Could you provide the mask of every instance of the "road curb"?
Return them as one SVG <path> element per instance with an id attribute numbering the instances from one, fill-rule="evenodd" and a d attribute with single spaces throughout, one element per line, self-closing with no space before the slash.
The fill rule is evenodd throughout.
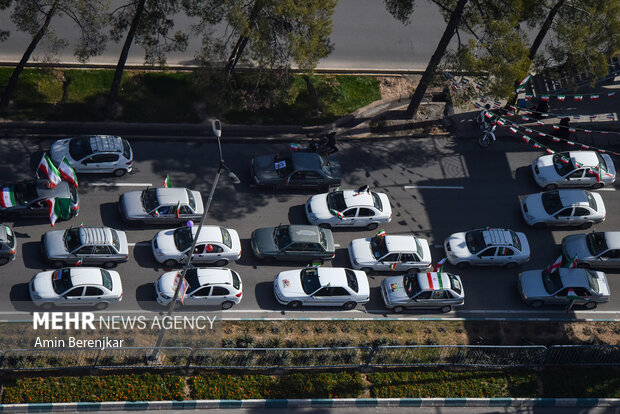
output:
<path id="1" fill-rule="evenodd" d="M 608 398 L 424 398 L 346 399 L 285 399 L 263 400 L 200 400 L 178 401 L 126 402 L 100 402 L 9 404 L 0 404 L 0 412 L 13 413 L 102 411 L 126 411 L 171 410 L 222 409 L 257 408 L 306 408 L 329 407 L 550 407 L 620 407 L 620 399 Z"/>

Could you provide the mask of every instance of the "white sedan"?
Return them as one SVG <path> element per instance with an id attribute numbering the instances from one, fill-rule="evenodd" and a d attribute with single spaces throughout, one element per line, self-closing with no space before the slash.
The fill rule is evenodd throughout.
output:
<path id="1" fill-rule="evenodd" d="M 192 263 L 198 263 L 202 264 L 213 263 L 219 267 L 227 265 L 229 262 L 238 260 L 241 256 L 241 245 L 239 235 L 235 230 L 217 226 L 203 226 L 192 255 Z M 164 230 L 156 234 L 151 243 L 154 256 L 157 261 L 167 267 L 173 267 L 186 262 L 198 227 L 186 227 Z"/>
<path id="2" fill-rule="evenodd" d="M 228 309 L 239 303 L 242 297 L 242 283 L 238 273 L 230 269 L 224 268 L 191 268 L 186 271 L 185 277 L 188 287 L 182 302 L 179 300 L 184 306 L 219 306 L 223 309 Z M 165 306 L 170 303 L 175 294 L 178 271 L 171 271 L 163 274 L 154 284 L 156 294 L 158 303 Z"/>
<path id="3" fill-rule="evenodd" d="M 311 224 L 323 227 L 365 227 L 371 230 L 377 228 L 379 224 L 390 223 L 392 216 L 391 206 L 387 194 L 373 192 L 369 190 L 353 190 L 334 191 L 313 196 L 306 202 L 305 208 L 307 219 Z"/>
<path id="4" fill-rule="evenodd" d="M 599 223 L 605 220 L 606 212 L 602 197 L 599 193 L 582 190 L 555 190 L 528 195 L 520 198 L 520 204 L 523 217 L 528 224 L 535 227 L 554 226 L 581 226 L 581 228 L 588 228 L 594 223 Z"/>
<path id="5" fill-rule="evenodd" d="M 389 235 L 381 236 L 377 236 L 361 239 L 355 239 L 350 243 L 348 251 L 352 267 L 356 269 L 361 269 L 367 272 L 374 270 L 381 271 L 391 271 L 426 270 L 430 268 L 432 260 L 429 244 L 425 239 L 421 239 L 412 235 Z"/>
<path id="6" fill-rule="evenodd" d="M 514 267 L 530 260 L 530 249 L 526 234 L 506 229 L 490 228 L 482 228 L 464 232 L 454 233 L 444 241 L 444 247 L 448 261 L 458 267 L 465 267 L 469 265 L 494 265 Z"/>
<path id="7" fill-rule="evenodd" d="M 599 188 L 604 186 L 608 186 L 614 183 L 616 176 L 616 172 L 614 164 L 611 158 L 608 154 L 601 154 L 595 151 L 571 151 L 542 156 L 532 163 L 532 170 L 534 178 L 537 184 L 547 190 L 556 189 L 559 187 L 586 187 Z"/>
<path id="8" fill-rule="evenodd" d="M 365 272 L 361 271 L 343 268 L 319 267 L 308 267 L 308 268 L 284 271 L 275 276 L 273 287 L 275 296 L 278 302 L 291 308 L 298 308 L 302 306 L 341 306 L 347 310 L 355 308 L 357 304 L 363 304 L 368 302 L 370 293 L 368 280 Z"/>
<path id="9" fill-rule="evenodd" d="M 122 301 L 123 290 L 120 276 L 118 272 L 99 268 L 73 267 L 37 273 L 29 283 L 29 289 L 32 300 L 36 306 L 40 306 L 47 310 L 57 306 L 94 306 L 98 309 L 105 309 L 109 303 Z"/>

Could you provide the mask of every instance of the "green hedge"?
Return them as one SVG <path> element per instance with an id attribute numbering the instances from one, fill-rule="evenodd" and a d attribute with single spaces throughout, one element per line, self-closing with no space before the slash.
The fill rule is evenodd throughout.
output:
<path id="1" fill-rule="evenodd" d="M 620 398 L 620 371 L 608 368 L 586 367 L 568 370 L 564 369 L 546 370 L 542 372 L 541 377 L 543 383 L 544 397 L 563 398 Z"/>
<path id="2" fill-rule="evenodd" d="M 306 374 L 294 374 L 277 377 L 262 375 L 246 375 L 242 376 L 211 374 L 191 378 L 192 389 L 191 394 L 192 399 L 269 399 L 292 398 L 349 398 L 359 396 L 363 389 L 362 379 L 359 373 L 338 372 L 340 373 Z"/>
<path id="3" fill-rule="evenodd" d="M 138 401 L 181 400 L 185 398 L 185 378 L 177 375 L 163 375 L 146 374 L 142 375 L 113 375 L 97 377 L 92 376 L 80 377 L 34 378 L 17 379 L 14 383 L 5 384 L 2 400 L 3 404 L 20 403 L 82 402 L 123 401 Z"/>

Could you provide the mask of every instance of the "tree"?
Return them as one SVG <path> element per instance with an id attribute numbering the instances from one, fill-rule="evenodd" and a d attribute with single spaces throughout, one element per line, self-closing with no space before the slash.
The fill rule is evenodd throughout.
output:
<path id="1" fill-rule="evenodd" d="M 107 98 L 105 112 L 108 119 L 113 117 L 114 110 L 121 84 L 122 77 L 131 46 L 135 42 L 145 49 L 145 63 L 164 65 L 166 61 L 166 53 L 173 51 L 183 51 L 187 48 L 188 35 L 178 31 L 169 35 L 174 26 L 173 16 L 181 10 L 181 0 L 135 0 L 124 4 L 115 9 L 111 15 L 112 25 L 111 36 L 118 43 L 126 31 L 125 40 L 117 64 L 113 80 Z"/>
<path id="2" fill-rule="evenodd" d="M 18 30 L 29 33 L 33 36 L 31 41 L 18 64 L 13 71 L 0 100 L 0 109 L 6 109 L 15 91 L 19 78 L 32 54 L 42 40 L 46 38 L 50 44 L 50 48 L 54 52 L 67 45 L 66 41 L 57 37 L 51 25 L 52 18 L 65 15 L 76 24 L 80 33 L 80 38 L 74 50 L 75 55 L 79 61 L 84 62 L 90 57 L 101 53 L 105 46 L 107 38 L 102 31 L 106 21 L 104 14 L 105 3 L 98 0 L 18 0 L 15 5 L 11 17 Z M 0 4 L 9 5 L 10 1 L 3 0 Z"/>

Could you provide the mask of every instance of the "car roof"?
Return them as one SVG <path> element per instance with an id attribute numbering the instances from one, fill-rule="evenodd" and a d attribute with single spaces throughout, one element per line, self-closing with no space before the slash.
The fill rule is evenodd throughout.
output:
<path id="1" fill-rule="evenodd" d="M 198 240 L 199 243 L 204 242 L 215 242 L 222 243 L 223 241 L 222 234 L 220 226 L 203 226 L 200 233 Z M 192 233 L 195 237 L 195 232 L 197 231 L 197 227 L 192 227 Z"/>
<path id="2" fill-rule="evenodd" d="M 200 286 L 220 284 L 232 284 L 232 278 L 230 269 L 224 268 L 197 268 L 197 275 Z"/>
<path id="3" fill-rule="evenodd" d="M 505 229 L 494 229 L 486 229 L 482 231 L 483 237 L 485 242 L 487 246 L 512 246 L 512 235 L 510 231 Z"/>
<path id="4" fill-rule="evenodd" d="M 96 268 L 92 268 L 72 267 L 70 275 L 73 286 L 92 285 L 97 285 L 102 286 L 103 282 L 101 273 L 100 269 Z"/>
<path id="5" fill-rule="evenodd" d="M 329 283 L 329 286 L 334 287 L 344 287 L 348 286 L 346 275 L 344 268 L 322 267 L 317 267 L 318 275 L 321 286 L 326 287 Z"/>
<path id="6" fill-rule="evenodd" d="M 451 289 L 451 284 L 449 274 L 445 272 L 421 272 L 417 274 L 418 284 L 422 290 L 437 290 L 444 289 Z M 436 285 L 434 282 L 432 287 L 430 281 L 435 278 L 435 276 L 440 283 L 440 285 Z"/>
<path id="7" fill-rule="evenodd" d="M 384 235 L 386 245 L 388 252 L 417 252 L 417 245 L 415 241 L 415 236 L 411 235 Z"/>
<path id="8" fill-rule="evenodd" d="M 181 204 L 188 204 L 188 197 L 186 188 L 156 188 L 156 195 L 160 205 L 176 205 L 180 201 Z"/>
<path id="9" fill-rule="evenodd" d="M 48 188 L 48 180 L 40 179 L 42 180 L 36 180 L 36 187 L 39 198 L 71 198 L 71 194 L 70 192 L 69 185 L 66 181 L 62 181 L 53 188 Z"/>
<path id="10" fill-rule="evenodd" d="M 559 268 L 560 274 L 560 278 L 564 287 L 589 287 L 588 281 L 586 277 L 586 269 L 580 268 Z"/>
<path id="11" fill-rule="evenodd" d="M 359 193 L 355 190 L 343 190 L 343 196 L 347 207 L 362 206 L 374 206 L 374 201 L 372 195 L 370 191 L 359 192 Z"/>
<path id="12" fill-rule="evenodd" d="M 571 189 L 569 190 L 558 190 L 561 202 L 564 207 L 571 206 L 576 206 L 576 205 L 588 207 L 589 205 L 585 190 L 575 190 Z"/>
<path id="13" fill-rule="evenodd" d="M 309 225 L 289 225 L 288 228 L 289 235 L 292 242 L 313 243 L 319 242 L 320 238 L 319 234 L 320 230 L 317 226 Z"/>
<path id="14" fill-rule="evenodd" d="M 604 232 L 605 239 L 607 244 L 608 248 L 613 249 L 620 249 L 620 231 L 617 231 L 613 232 Z"/>
<path id="15" fill-rule="evenodd" d="M 111 229 L 107 227 L 80 227 L 79 232 L 80 241 L 84 245 L 108 245 L 112 244 L 112 238 Z"/>
<path id="16" fill-rule="evenodd" d="M 94 136 L 89 137 L 92 153 L 111 152 L 123 152 L 123 147 L 122 140 L 119 136 L 99 135 Z"/>
<path id="17" fill-rule="evenodd" d="M 320 155 L 315 153 L 297 152 L 292 152 L 291 157 L 294 170 L 320 170 L 321 166 Z"/>
<path id="18" fill-rule="evenodd" d="M 594 151 L 569 151 L 569 155 L 574 166 L 578 162 L 581 166 L 586 167 L 591 167 L 598 166 L 599 162 L 599 159 Z"/>

